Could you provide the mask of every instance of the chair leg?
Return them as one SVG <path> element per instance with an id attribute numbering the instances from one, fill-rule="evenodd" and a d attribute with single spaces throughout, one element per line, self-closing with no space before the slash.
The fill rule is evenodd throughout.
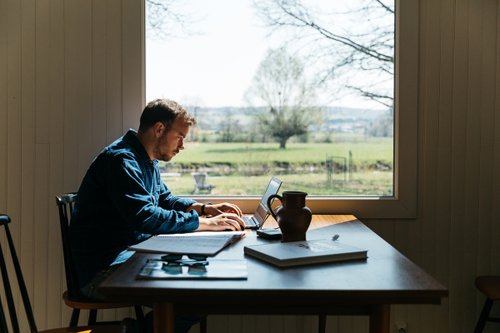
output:
<path id="1" fill-rule="evenodd" d="M 480 316 L 478 320 L 475 328 L 474 333 L 482 333 L 489 315 L 491 309 L 493 304 L 493 302 L 491 299 L 487 298 L 482 309 Z"/>
<path id="2" fill-rule="evenodd" d="M 88 324 L 89 326 L 94 325 L 96 324 L 97 314 L 97 310 L 95 309 L 91 309 L 89 315 L 88 320 Z"/>
<path id="3" fill-rule="evenodd" d="M 77 327 L 78 325 L 79 316 L 80 312 L 80 309 L 73 309 L 70 321 L 69 327 Z"/>
<path id="4" fill-rule="evenodd" d="M 325 333 L 326 329 L 326 315 L 322 314 L 318 316 L 318 333 Z"/>
<path id="5" fill-rule="evenodd" d="M 139 332 L 145 332 L 146 324 L 142 307 L 141 305 L 135 305 L 134 308 L 135 308 L 136 318 L 139 328 Z"/>

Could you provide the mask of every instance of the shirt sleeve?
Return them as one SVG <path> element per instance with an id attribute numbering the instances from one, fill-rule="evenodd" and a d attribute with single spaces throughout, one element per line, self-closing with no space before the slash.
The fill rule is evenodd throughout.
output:
<path id="1" fill-rule="evenodd" d="M 172 209 L 176 210 L 185 211 L 189 207 L 197 201 L 187 198 L 183 198 L 173 195 L 166 185 L 161 181 L 161 189 L 160 193 L 159 206 L 165 209 Z"/>
<path id="2" fill-rule="evenodd" d="M 109 196 L 116 207 L 120 207 L 120 212 L 122 217 L 133 230 L 149 234 L 172 233 L 190 232 L 198 228 L 199 224 L 199 217 L 195 209 L 188 212 L 185 211 L 194 201 L 190 199 L 183 199 L 176 197 L 171 194 L 162 182 L 159 188 L 152 188 L 148 189 L 144 180 L 146 176 L 142 171 L 134 157 L 125 154 L 119 157 L 112 158 L 111 167 L 107 174 Z M 160 191 L 158 203 L 153 191 Z M 151 187 L 157 186 L 153 179 Z"/>

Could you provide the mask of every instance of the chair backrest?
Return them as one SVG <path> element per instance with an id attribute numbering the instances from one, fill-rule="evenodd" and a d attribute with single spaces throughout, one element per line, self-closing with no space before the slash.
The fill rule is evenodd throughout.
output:
<path id="1" fill-rule="evenodd" d="M 56 196 L 56 203 L 58 207 L 61 234 L 63 250 L 63 256 L 65 269 L 67 288 L 67 293 L 70 298 L 77 298 L 80 296 L 78 280 L 72 256 L 70 239 L 69 234 L 69 228 L 71 221 L 71 216 L 77 196 L 77 194 L 73 192 L 59 195 Z"/>
<path id="2" fill-rule="evenodd" d="M 206 187 L 206 183 L 207 173 L 193 173 L 193 176 L 195 180 L 195 186 L 198 188 L 203 189 Z"/>
<path id="3" fill-rule="evenodd" d="M 26 286 L 22 273 L 12 237 L 9 229 L 10 217 L 4 214 L 0 214 L 0 228 L 4 228 L 5 232 L 9 251 L 11 255 L 12 265 L 14 268 L 18 286 L 22 299 L 23 304 L 29 324 L 31 333 L 37 333 L 37 330 L 33 313 Z M 12 331 L 16 333 L 20 332 L 18 319 L 17 316 L 12 289 L 9 278 L 6 261 L 1 244 L 0 245 L 0 268 L 3 284 L 4 292 L 6 299 Z M 0 332 L 9 333 L 7 321 L 1 300 L 0 301 Z"/>

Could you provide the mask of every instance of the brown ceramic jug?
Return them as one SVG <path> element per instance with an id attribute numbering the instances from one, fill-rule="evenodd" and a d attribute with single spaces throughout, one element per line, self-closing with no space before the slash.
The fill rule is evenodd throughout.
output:
<path id="1" fill-rule="evenodd" d="M 282 232 L 282 242 L 302 241 L 306 240 L 306 231 L 307 231 L 311 221 L 312 215 L 311 211 L 305 204 L 307 193 L 298 191 L 283 191 L 282 196 L 275 194 L 270 196 L 267 201 L 268 208 L 271 214 L 277 222 Z M 272 208 L 272 203 L 274 199 L 281 201 L 282 205 L 274 212 Z"/>

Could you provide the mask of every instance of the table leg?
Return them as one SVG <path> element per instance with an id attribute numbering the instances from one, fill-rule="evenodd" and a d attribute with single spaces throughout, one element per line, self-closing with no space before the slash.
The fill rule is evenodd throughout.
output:
<path id="1" fill-rule="evenodd" d="M 327 319 L 325 314 L 322 314 L 318 315 L 318 333 L 325 333 L 326 329 L 326 319 Z"/>
<path id="2" fill-rule="evenodd" d="M 369 333 L 390 333 L 390 304 L 379 304 L 381 305 L 376 305 L 372 307 L 369 322 Z"/>
<path id="3" fill-rule="evenodd" d="M 174 333 L 174 311 L 172 303 L 154 303 L 153 308 L 154 313 L 153 318 L 154 323 L 153 324 L 153 329 L 154 333 Z"/>

